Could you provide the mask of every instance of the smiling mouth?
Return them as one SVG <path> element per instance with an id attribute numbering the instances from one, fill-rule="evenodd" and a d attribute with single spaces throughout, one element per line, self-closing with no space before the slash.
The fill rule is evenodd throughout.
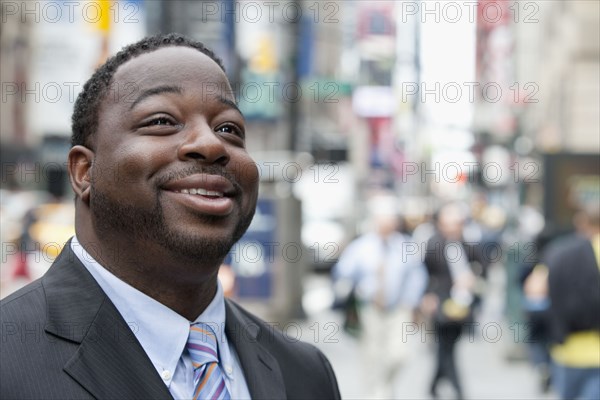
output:
<path id="1" fill-rule="evenodd" d="M 222 192 L 204 189 L 197 189 L 189 188 L 191 189 L 168 190 L 164 193 L 170 194 L 169 198 L 175 202 L 182 205 L 187 208 L 205 215 L 209 215 L 223 217 L 231 214 L 234 209 L 234 200 L 230 197 Z"/>
<path id="2" fill-rule="evenodd" d="M 222 217 L 230 215 L 234 210 L 238 191 L 232 182 L 223 176 L 211 174 L 199 174 L 189 175 L 183 178 L 171 181 L 161 187 L 168 193 L 169 199 L 196 213 Z"/>

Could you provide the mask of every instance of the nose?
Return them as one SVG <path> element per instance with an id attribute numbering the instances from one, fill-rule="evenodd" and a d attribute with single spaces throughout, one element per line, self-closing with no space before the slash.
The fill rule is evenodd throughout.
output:
<path id="1" fill-rule="evenodd" d="M 181 161 L 197 160 L 207 164 L 217 164 L 226 165 L 230 158 L 226 148 L 225 144 L 211 128 L 206 122 L 199 122 L 189 127 L 184 134 L 184 140 L 178 148 L 178 156 Z"/>

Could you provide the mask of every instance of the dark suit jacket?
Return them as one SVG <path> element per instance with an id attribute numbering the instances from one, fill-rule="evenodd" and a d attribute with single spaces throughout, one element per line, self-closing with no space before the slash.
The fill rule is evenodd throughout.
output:
<path id="1" fill-rule="evenodd" d="M 442 301 L 450 297 L 450 294 L 453 283 L 452 277 L 445 255 L 444 251 L 447 241 L 441 234 L 437 233 L 432 237 L 430 238 L 427 244 L 427 249 L 424 260 L 425 265 L 429 275 L 428 286 L 425 292 L 436 294 Z"/>
<path id="2" fill-rule="evenodd" d="M 452 276 L 445 254 L 445 248 L 448 242 L 439 232 L 428 240 L 424 261 L 429 277 L 426 293 L 435 293 L 442 301 L 450 297 L 451 290 L 454 282 Z M 489 264 L 480 246 L 472 243 L 464 243 L 463 241 L 462 245 L 466 254 L 460 256 L 466 257 L 466 261 L 471 265 L 476 262 L 481 264 L 482 271 L 473 271 L 476 275 L 485 276 L 485 265 Z"/>
<path id="3" fill-rule="evenodd" d="M 549 312 L 551 331 L 553 341 L 562 342 L 569 334 L 580 331 L 595 330 L 600 330 L 600 272 L 594 251 L 589 239 L 573 234 L 555 241 L 549 244 L 543 258 L 543 263 L 547 265 L 549 270 L 549 296 L 551 304 Z"/>
<path id="4" fill-rule="evenodd" d="M 169 391 L 136 338 L 113 304 L 71 250 L 70 241 L 49 270 L 43 277 L 1 301 L 0 399 L 173 399 Z M 330 364 L 322 353 L 311 345 L 289 339 L 231 301 L 226 300 L 226 334 L 236 348 L 252 399 L 335 399 L 340 397 L 335 377 Z"/>

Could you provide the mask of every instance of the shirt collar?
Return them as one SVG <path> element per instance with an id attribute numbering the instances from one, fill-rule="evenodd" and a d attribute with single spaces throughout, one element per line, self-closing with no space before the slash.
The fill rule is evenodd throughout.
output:
<path id="1" fill-rule="evenodd" d="M 88 253 L 74 236 L 71 242 L 71 249 L 94 278 L 113 303 L 133 332 L 160 375 L 163 370 L 174 371 L 186 345 L 189 333 L 190 322 L 184 317 L 118 278 L 100 264 Z M 224 331 L 225 323 L 225 306 L 223 290 L 219 281 L 215 297 L 200 316 L 193 322 L 203 322 L 209 324 L 215 331 L 218 340 L 219 356 L 221 362 L 228 364 L 232 361 Z"/>

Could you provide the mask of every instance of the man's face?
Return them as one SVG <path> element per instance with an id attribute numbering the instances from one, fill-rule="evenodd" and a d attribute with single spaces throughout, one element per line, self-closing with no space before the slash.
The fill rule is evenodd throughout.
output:
<path id="1" fill-rule="evenodd" d="M 97 235 L 120 235 L 130 241 L 144 241 L 146 246 L 163 249 L 179 256 L 203 259 L 223 256 L 248 227 L 255 211 L 258 186 L 257 167 L 245 149 L 244 118 L 236 107 L 226 76 L 214 61 L 199 51 L 186 47 L 167 47 L 137 57 L 120 66 L 113 78 L 113 86 L 101 105 L 98 128 L 92 141 L 95 158 L 91 173 L 90 210 Z"/>
<path id="2" fill-rule="evenodd" d="M 442 209 L 439 216 L 438 227 L 442 234 L 448 239 L 457 241 L 462 239 L 462 236 L 464 224 L 464 217 L 463 217 L 460 209 L 453 205 L 449 205 Z"/>

